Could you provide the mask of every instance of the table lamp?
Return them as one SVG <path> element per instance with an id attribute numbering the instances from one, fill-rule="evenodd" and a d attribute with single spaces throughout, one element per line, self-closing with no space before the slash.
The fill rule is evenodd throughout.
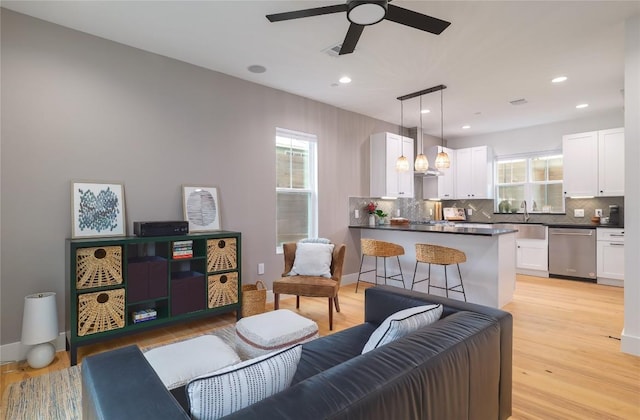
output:
<path id="1" fill-rule="evenodd" d="M 55 356 L 55 347 L 51 342 L 58 337 L 56 299 L 55 301 L 56 294 L 52 292 L 46 292 L 29 295 L 25 297 L 22 331 L 22 343 L 26 345 L 35 345 L 27 352 L 27 361 L 30 367 L 37 369 L 49 365 L 53 360 Z"/>

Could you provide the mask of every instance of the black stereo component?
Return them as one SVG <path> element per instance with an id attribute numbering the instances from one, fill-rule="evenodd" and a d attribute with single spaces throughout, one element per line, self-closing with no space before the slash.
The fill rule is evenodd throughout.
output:
<path id="1" fill-rule="evenodd" d="M 162 222 L 134 222 L 134 234 L 137 236 L 147 237 L 154 236 L 161 236 L 184 235 L 189 234 L 188 221 L 164 221 Z"/>

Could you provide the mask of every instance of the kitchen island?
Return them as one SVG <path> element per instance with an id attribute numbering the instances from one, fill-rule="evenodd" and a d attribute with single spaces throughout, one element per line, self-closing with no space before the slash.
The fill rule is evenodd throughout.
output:
<path id="1" fill-rule="evenodd" d="M 400 259 L 406 289 L 410 288 L 415 268 L 415 243 L 426 243 L 459 249 L 466 254 L 467 261 L 460 265 L 467 301 L 492 307 L 501 308 L 512 300 L 515 287 L 516 271 L 516 229 L 500 229 L 481 227 L 465 227 L 442 224 L 435 225 L 425 224 L 416 225 L 351 225 L 351 230 L 360 232 L 360 238 L 367 238 L 396 243 L 404 247 L 405 253 Z M 444 286 L 444 267 L 436 265 L 431 266 L 432 285 Z M 450 286 L 458 283 L 458 273 L 455 266 L 448 266 L 447 271 Z M 428 264 L 419 264 L 415 280 L 427 278 Z M 388 274 L 398 274 L 396 262 L 389 260 L 387 264 Z M 374 258 L 365 258 L 363 271 L 374 268 Z M 415 284 L 414 290 L 427 292 L 427 282 Z M 450 292 L 449 297 L 462 300 L 462 293 Z M 374 282 L 373 273 L 367 273 L 362 278 L 367 281 Z M 430 293 L 444 295 L 444 290 L 432 288 Z M 383 259 L 378 258 L 379 272 L 382 272 Z M 401 286 L 399 282 L 390 280 L 389 285 Z"/>

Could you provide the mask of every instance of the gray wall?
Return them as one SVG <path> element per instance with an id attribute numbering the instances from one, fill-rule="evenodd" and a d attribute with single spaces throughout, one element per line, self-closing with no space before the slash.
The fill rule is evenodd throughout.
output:
<path id="1" fill-rule="evenodd" d="M 242 266 L 244 282 L 265 281 L 268 285 L 282 273 L 282 256 L 275 254 L 275 127 L 279 127 L 317 134 L 319 145 L 319 234 L 349 246 L 345 273 L 356 272 L 359 260 L 348 227 L 348 196 L 368 194 L 368 136 L 374 132 L 398 130 L 393 125 L 341 109 L 54 25 L 2 9 L 1 34 L 2 119 L 1 170 L 1 232 L 0 345 L 20 341 L 24 295 L 42 291 L 56 291 L 60 332 L 64 321 L 65 239 L 70 236 L 70 181 L 75 180 L 121 181 L 125 185 L 127 217 L 130 233 L 133 221 L 182 219 L 181 184 L 218 186 L 221 205 L 222 228 L 243 232 Z M 265 262 L 266 275 L 257 277 L 256 265 Z"/>

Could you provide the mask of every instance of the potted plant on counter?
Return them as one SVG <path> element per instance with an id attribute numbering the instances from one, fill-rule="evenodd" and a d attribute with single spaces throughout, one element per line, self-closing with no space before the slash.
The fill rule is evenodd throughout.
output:
<path id="1" fill-rule="evenodd" d="M 371 201 L 367 204 L 366 209 L 369 215 L 369 217 L 368 222 L 369 226 L 375 226 L 375 216 L 376 212 L 377 204 Z"/>
<path id="2" fill-rule="evenodd" d="M 389 215 L 382 210 L 378 209 L 375 212 L 375 213 L 378 218 L 378 224 L 380 225 L 384 225 L 385 223 L 385 218 Z"/>

